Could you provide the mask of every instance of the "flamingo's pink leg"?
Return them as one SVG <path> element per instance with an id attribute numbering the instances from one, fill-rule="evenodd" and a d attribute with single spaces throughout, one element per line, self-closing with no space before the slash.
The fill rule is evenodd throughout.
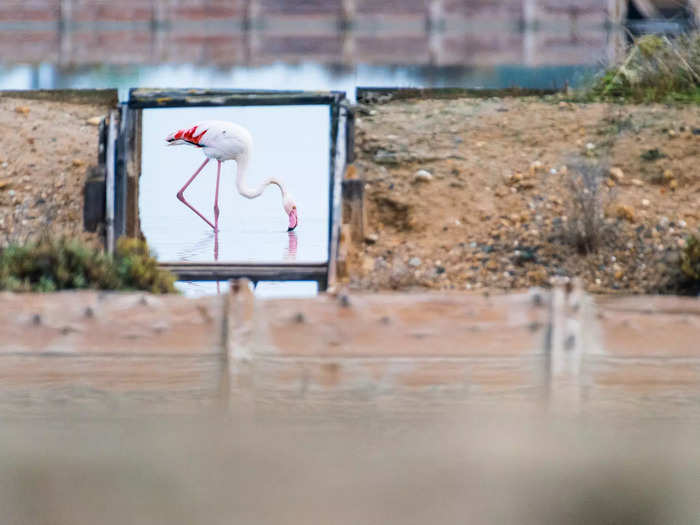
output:
<path id="1" fill-rule="evenodd" d="M 220 179 L 221 161 L 218 161 L 217 172 L 216 188 L 215 195 L 214 212 L 215 222 L 214 228 L 216 233 L 218 231 L 218 225 L 219 209 L 218 205 L 219 183 Z"/>
<path id="2" fill-rule="evenodd" d="M 186 189 L 202 170 L 210 160 L 208 157 L 203 163 L 178 192 L 176 197 L 187 206 L 201 218 L 216 231 L 216 227 L 205 217 L 189 203 L 188 203 L 184 197 L 184 192 Z M 218 178 L 217 181 L 218 184 Z"/>

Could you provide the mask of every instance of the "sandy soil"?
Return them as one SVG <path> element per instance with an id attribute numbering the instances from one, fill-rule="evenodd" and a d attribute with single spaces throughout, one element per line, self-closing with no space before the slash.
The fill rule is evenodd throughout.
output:
<path id="1" fill-rule="evenodd" d="M 364 245 L 350 255 L 350 287 L 361 289 L 515 289 L 548 284 L 553 276 L 580 276 L 592 292 L 647 292 L 674 291 L 680 250 L 688 233 L 697 232 L 700 221 L 700 106 L 621 106 L 511 98 L 505 99 L 409 100 L 359 107 L 357 126 L 357 172 L 367 182 L 368 226 Z M 89 165 L 96 163 L 98 128 L 87 121 L 106 114 L 105 106 L 0 97 L 0 128 L 4 129 L 0 159 L 0 245 L 49 232 L 98 240 L 82 230 L 83 185 Z M 586 171 L 603 173 L 591 187 L 600 211 L 590 214 L 596 219 L 598 248 L 584 255 L 572 241 L 571 228 L 585 214 L 573 204 L 591 199 L 584 188 L 574 189 L 571 183 L 578 175 L 577 164 L 599 165 Z"/>
<path id="2" fill-rule="evenodd" d="M 350 286 L 362 289 L 512 289 L 548 284 L 553 276 L 580 276 L 592 292 L 667 292 L 677 279 L 678 254 L 688 233 L 697 232 L 700 216 L 700 106 L 620 106 L 511 98 L 399 101 L 359 108 L 357 127 L 357 172 L 365 180 L 368 199 L 368 225 L 365 244 L 350 259 Z M 598 228 L 599 249 L 583 255 L 572 240 L 571 227 L 583 215 L 573 203 L 590 200 L 591 190 L 573 187 L 571 180 L 580 180 L 575 164 L 590 166 L 583 171 L 602 174 L 591 188 L 601 211 L 590 214 Z"/>
<path id="3" fill-rule="evenodd" d="M 22 241 L 33 238 L 46 232 L 59 235 L 80 236 L 97 243 L 97 236 L 83 231 L 83 188 L 88 166 L 97 164 L 98 127 L 87 123 L 88 119 L 106 114 L 105 108 L 97 105 L 0 97 L 0 127 L 2 131 L 2 148 L 0 152 L 0 246 L 12 241 Z"/>

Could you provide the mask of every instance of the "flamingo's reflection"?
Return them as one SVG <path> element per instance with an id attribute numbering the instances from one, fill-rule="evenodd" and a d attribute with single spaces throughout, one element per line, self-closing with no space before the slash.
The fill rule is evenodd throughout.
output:
<path id="1" fill-rule="evenodd" d="M 288 234 L 288 243 L 284 255 L 284 261 L 295 261 L 296 259 L 298 244 L 298 240 L 296 231 L 289 231 Z"/>
<path id="2" fill-rule="evenodd" d="M 290 262 L 296 261 L 298 246 L 298 237 L 296 231 L 287 232 L 287 242 L 284 248 L 283 257 L 285 261 Z M 219 260 L 219 247 L 220 249 L 218 231 L 214 231 L 213 234 L 214 239 L 213 248 L 213 260 L 218 263 Z M 188 251 L 195 252 L 204 244 L 211 239 L 211 234 L 209 234 L 193 247 Z M 221 294 L 220 287 L 221 280 L 216 280 L 217 294 Z M 182 253 L 181 255 L 186 261 L 186 254 Z"/>

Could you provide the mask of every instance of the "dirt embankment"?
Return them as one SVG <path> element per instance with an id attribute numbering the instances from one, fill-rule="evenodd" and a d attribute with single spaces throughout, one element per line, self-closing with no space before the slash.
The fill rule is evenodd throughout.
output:
<path id="1" fill-rule="evenodd" d="M 48 233 L 73 237 L 79 236 L 98 243 L 97 236 L 83 231 L 83 187 L 88 167 L 97 163 L 98 141 L 98 121 L 109 109 L 102 105 L 6 97 L 0 98 L 0 128 L 2 132 L 2 148 L 0 152 L 0 246 L 14 241 L 21 242 Z"/>
<path id="2" fill-rule="evenodd" d="M 368 205 L 368 231 L 365 245 L 350 258 L 350 286 L 363 289 L 514 289 L 549 283 L 553 276 L 580 276 L 592 292 L 668 292 L 676 281 L 679 254 L 688 233 L 697 232 L 700 221 L 700 106 L 579 104 L 535 99 L 502 99 L 412 100 L 360 107 L 357 124 L 357 169 L 365 180 Z"/>

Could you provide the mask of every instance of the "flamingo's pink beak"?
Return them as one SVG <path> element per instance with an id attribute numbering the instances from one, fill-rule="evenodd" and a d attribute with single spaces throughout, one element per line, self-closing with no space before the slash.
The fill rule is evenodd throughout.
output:
<path id="1" fill-rule="evenodd" d="M 288 231 L 293 231 L 298 225 L 297 209 L 294 207 L 289 214 L 289 224 Z"/>

